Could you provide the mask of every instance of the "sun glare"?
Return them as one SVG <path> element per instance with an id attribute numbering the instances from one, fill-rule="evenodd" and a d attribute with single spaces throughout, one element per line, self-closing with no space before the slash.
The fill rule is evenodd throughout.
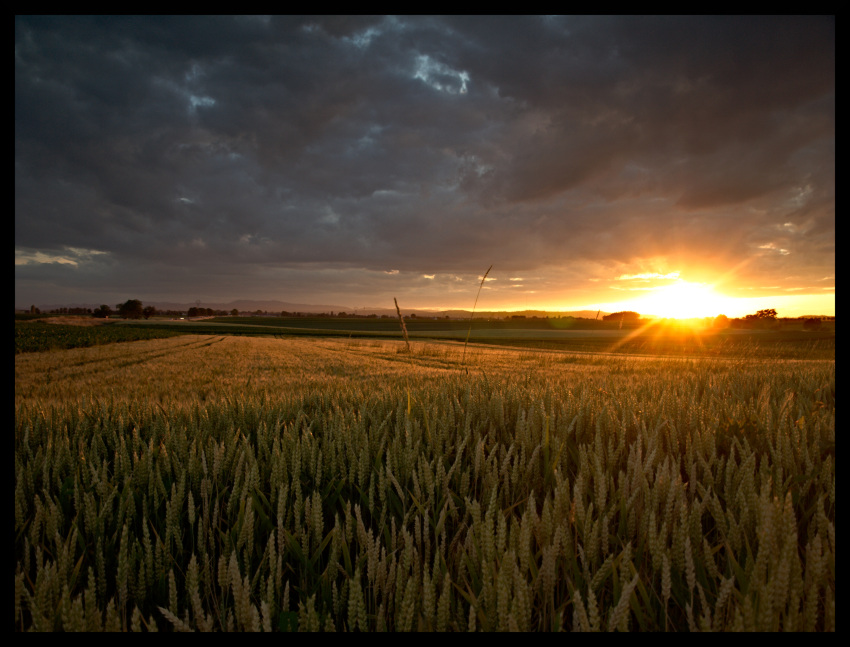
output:
<path id="1" fill-rule="evenodd" d="M 655 315 L 660 317 L 682 319 L 705 317 L 713 317 L 734 309 L 733 299 L 716 293 L 710 285 L 679 280 L 672 284 L 659 288 L 648 295 L 635 302 L 639 306 L 641 314 Z"/>

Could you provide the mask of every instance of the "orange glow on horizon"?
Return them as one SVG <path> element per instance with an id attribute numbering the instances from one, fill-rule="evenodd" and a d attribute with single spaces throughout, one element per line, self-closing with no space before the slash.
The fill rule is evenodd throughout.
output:
<path id="1" fill-rule="evenodd" d="M 635 305 L 639 307 L 641 312 L 647 314 L 665 318 L 686 319 L 704 317 L 714 317 L 719 314 L 733 311 L 739 309 L 738 300 L 715 292 L 713 286 L 700 283 L 693 283 L 680 279 L 672 284 L 658 288 L 645 296 L 634 300 Z"/>
<path id="2" fill-rule="evenodd" d="M 483 294 L 477 310 L 483 312 L 542 312 L 554 315 L 584 311 L 583 316 L 593 318 L 600 309 L 603 314 L 624 311 L 633 311 L 648 319 L 692 320 L 713 318 L 723 314 L 731 319 L 743 317 L 763 309 L 774 308 L 780 318 L 795 318 L 814 315 L 835 316 L 835 300 L 834 287 L 753 287 L 731 283 L 728 271 L 718 279 L 705 277 L 710 280 L 688 280 L 660 274 L 651 277 L 629 276 L 625 278 L 640 280 L 624 287 L 620 278 L 610 280 L 609 285 L 601 285 L 595 290 L 586 290 L 583 297 L 569 297 L 569 290 L 557 290 L 560 294 L 547 294 L 547 289 L 527 291 L 524 305 L 517 302 L 516 298 L 504 300 L 492 291 L 485 302 Z M 450 307 L 444 306 L 429 308 L 435 311 L 450 309 L 468 310 L 470 306 L 462 304 Z M 629 297 L 611 299 L 614 294 L 623 297 L 630 293 Z M 484 290 L 493 289 L 485 285 Z"/>

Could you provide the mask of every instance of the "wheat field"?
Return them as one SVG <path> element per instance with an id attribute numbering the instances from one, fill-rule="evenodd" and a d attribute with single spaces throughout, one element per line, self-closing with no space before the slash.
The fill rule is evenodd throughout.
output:
<path id="1" fill-rule="evenodd" d="M 660 359 L 473 347 L 448 344 L 414 342 L 408 354 L 402 341 L 184 336 L 15 356 L 15 631 L 179 630 L 324 631 L 699 631 L 835 631 L 835 360 Z"/>

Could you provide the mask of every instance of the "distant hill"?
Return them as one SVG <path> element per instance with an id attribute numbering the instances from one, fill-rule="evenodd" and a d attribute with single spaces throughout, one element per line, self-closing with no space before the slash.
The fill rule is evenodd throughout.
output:
<path id="1" fill-rule="evenodd" d="M 258 310 L 275 314 L 282 312 L 317 313 L 344 313 L 362 315 L 374 314 L 378 315 L 397 316 L 395 308 L 358 307 L 339 305 L 294 303 L 275 300 L 239 300 L 227 302 L 179 302 L 143 301 L 144 305 L 152 305 L 159 310 L 186 311 L 193 307 L 209 308 L 216 310 L 230 311 L 235 308 L 241 312 L 252 313 Z M 564 311 L 525 310 L 523 311 L 478 311 L 474 313 L 475 319 L 491 317 L 505 318 L 510 316 L 545 317 L 570 317 L 593 319 L 597 318 L 597 310 Z M 472 311 L 459 309 L 437 310 L 414 308 L 406 308 L 402 306 L 401 311 L 405 317 L 414 314 L 418 317 L 449 317 L 453 319 L 469 318 Z M 101 303 L 89 303 L 42 304 L 37 306 L 43 312 L 61 308 L 90 308 L 94 310 L 100 307 Z M 609 313 L 600 311 L 598 319 Z M 28 310 L 29 306 L 19 308 L 15 309 Z M 113 308 L 118 304 L 106 304 Z"/>
<path id="2" fill-rule="evenodd" d="M 199 304 L 195 302 L 170 302 L 142 300 L 144 305 L 152 305 L 160 310 L 172 310 L 185 311 L 192 307 L 198 306 L 218 310 L 225 310 L 229 311 L 235 308 L 241 311 L 252 312 L 257 310 L 280 313 L 281 311 L 296 312 L 313 312 L 317 313 L 346 311 L 353 312 L 351 307 L 336 305 L 322 305 L 284 302 L 275 300 L 240 300 L 223 303 L 203 301 Z M 103 302 L 94 303 L 87 303 L 40 304 L 36 306 L 44 312 L 65 307 L 72 308 L 85 308 L 98 309 Z M 107 303 L 113 309 L 118 303 Z M 23 308 L 15 308 L 29 310 L 29 306 Z"/>
<path id="3" fill-rule="evenodd" d="M 296 312 L 326 313 L 345 311 L 350 312 L 354 311 L 351 307 L 336 305 L 310 304 L 286 302 L 274 300 L 238 300 L 225 303 L 218 303 L 201 301 L 199 307 L 230 311 L 235 308 L 241 312 L 254 312 L 258 310 L 273 313 L 279 313 L 283 311 Z M 197 302 L 186 303 L 166 302 L 150 302 L 154 307 L 164 310 L 188 310 L 188 308 L 198 306 Z"/>

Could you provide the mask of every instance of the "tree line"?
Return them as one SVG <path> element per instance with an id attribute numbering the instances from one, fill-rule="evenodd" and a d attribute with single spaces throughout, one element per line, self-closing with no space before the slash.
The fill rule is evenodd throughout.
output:
<path id="1" fill-rule="evenodd" d="M 131 299 L 121 304 L 117 304 L 114 310 L 107 305 L 102 305 L 91 314 L 95 317 L 106 318 L 115 314 L 126 319 L 148 319 L 154 315 L 177 316 L 184 316 L 184 311 L 168 310 L 159 310 L 152 305 L 144 306 L 139 299 Z M 189 317 L 212 316 L 224 316 L 229 315 L 236 316 L 240 313 L 235 309 L 229 311 L 198 307 L 190 307 L 185 315 Z"/>
<path id="2" fill-rule="evenodd" d="M 86 308 L 63 307 L 50 310 L 48 314 L 89 315 L 96 318 L 106 318 L 116 315 L 126 319 L 148 319 L 153 315 L 176 316 L 184 316 L 184 311 L 168 310 L 159 310 L 152 305 L 144 306 L 139 299 L 131 299 L 116 305 L 114 309 L 105 304 L 96 309 Z M 730 318 L 722 314 L 718 315 L 712 322 L 710 318 L 705 319 L 713 328 L 754 329 L 775 328 L 780 325 L 776 310 L 771 308 L 757 311 L 742 318 Z M 240 311 L 235 308 L 230 311 L 199 307 L 190 307 L 185 315 L 190 318 L 205 316 L 240 316 Z M 617 322 L 635 325 L 640 321 L 640 314 L 632 311 L 621 311 L 602 316 L 603 321 Z M 314 316 L 319 317 L 358 317 L 353 313 L 306 313 L 282 311 L 280 317 Z M 808 330 L 820 330 L 822 326 L 821 317 L 808 316 L 798 318 L 803 320 L 803 329 Z M 32 304 L 30 314 L 41 314 L 41 310 Z M 267 311 L 256 310 L 253 315 L 270 315 Z M 512 315 L 511 319 L 527 318 L 524 315 Z M 378 318 L 376 314 L 358 316 L 369 318 Z M 411 314 L 410 318 L 415 318 L 417 314 Z M 380 317 L 387 318 L 387 314 Z"/>

